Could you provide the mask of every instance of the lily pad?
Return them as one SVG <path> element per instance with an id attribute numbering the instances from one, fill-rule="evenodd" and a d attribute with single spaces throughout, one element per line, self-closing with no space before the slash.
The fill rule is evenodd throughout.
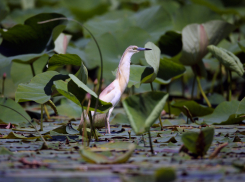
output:
<path id="1" fill-rule="evenodd" d="M 70 77 L 67 76 L 69 75 L 62 75 L 55 71 L 48 71 L 37 75 L 31 79 L 30 83 L 26 84 L 19 84 L 16 92 L 16 96 L 15 98 L 16 102 L 34 101 L 40 104 L 43 104 L 49 100 L 50 100 L 52 92 L 52 90 L 51 89 L 55 80 L 64 80 Z"/>
<path id="2" fill-rule="evenodd" d="M 167 94 L 163 92 L 156 91 L 152 91 L 154 92 L 146 92 L 141 94 L 137 94 L 132 96 L 127 97 L 123 102 L 123 106 L 128 116 L 131 126 L 136 134 L 141 134 L 148 131 L 153 123 L 156 121 L 163 109 L 165 104 L 168 97 L 168 94 Z"/>
<path id="3" fill-rule="evenodd" d="M 4 107 L 0 105 L 0 120 L 7 124 L 9 123 L 19 125 L 21 123 L 28 123 L 28 121 L 23 117 L 26 117 L 30 122 L 31 118 L 30 117 L 20 105 L 11 99 L 4 98 L 0 98 L 0 104 L 5 105 L 17 111 L 17 112 L 14 111 L 8 108 Z M 16 112 L 22 113 L 20 114 L 24 115 L 22 116 Z"/>
<path id="4" fill-rule="evenodd" d="M 159 70 L 157 76 L 158 77 L 164 80 L 168 80 L 172 78 L 182 74 L 186 71 L 185 67 L 181 64 L 176 63 L 170 59 L 166 58 L 162 58 L 161 60 L 160 58 L 160 63 Z"/>
<path id="5" fill-rule="evenodd" d="M 206 128 L 200 130 L 200 132 L 191 132 L 193 131 L 185 132 L 183 133 L 181 138 L 183 142 L 185 147 L 192 153 L 197 155 L 198 156 L 204 156 L 207 152 L 212 143 L 214 136 L 214 128 L 210 127 L 206 127 Z"/>
<path id="6" fill-rule="evenodd" d="M 25 21 L 24 25 L 16 25 L 6 31 L 0 30 L 1 35 L 3 40 L 0 46 L 0 53 L 5 56 L 14 56 L 22 54 L 39 53 L 43 52 L 45 49 L 50 50 L 54 48 L 54 41 L 63 30 L 64 30 L 65 26 L 66 20 L 60 20 L 42 24 L 37 24 L 39 22 L 55 18 L 64 17 L 63 15 L 55 13 L 44 13 L 36 15 L 30 18 Z M 50 38 L 52 38 L 51 40 L 50 42 Z"/>
<path id="7" fill-rule="evenodd" d="M 205 107 L 199 104 L 194 101 L 177 101 L 170 105 L 173 106 L 171 107 L 177 108 L 183 112 L 187 117 L 188 115 L 188 114 L 186 110 L 183 106 L 187 107 L 190 112 L 191 113 L 193 117 L 209 115 L 209 114 L 213 113 L 214 109 L 209 107 Z"/>
<path id="8" fill-rule="evenodd" d="M 148 51 L 144 51 L 146 61 L 152 68 L 153 66 L 154 72 L 154 73 L 151 77 L 151 78 L 143 82 L 148 83 L 149 83 L 154 81 L 157 75 L 159 69 L 160 57 L 161 52 L 159 48 L 153 43 L 151 42 L 149 42 L 145 44 L 145 48 L 149 48 L 153 50 Z"/>
<path id="9" fill-rule="evenodd" d="M 90 163 L 101 164 L 119 164 L 127 162 L 131 156 L 135 149 L 135 144 L 131 143 L 128 143 L 128 147 L 124 149 L 128 149 L 129 150 L 125 153 L 112 158 L 110 158 L 104 155 L 91 151 L 91 149 L 82 149 L 80 152 L 81 155 L 84 160 Z"/>
<path id="10" fill-rule="evenodd" d="M 237 116 L 235 115 L 241 114 L 245 114 L 245 111 L 240 109 L 238 110 L 240 102 L 238 101 L 229 101 L 231 102 L 226 101 L 224 102 L 223 102 L 217 106 L 212 114 L 202 117 L 203 118 L 203 122 L 207 124 L 218 124 L 222 125 L 229 124 L 237 124 L 241 122 L 244 118 L 235 117 Z"/>

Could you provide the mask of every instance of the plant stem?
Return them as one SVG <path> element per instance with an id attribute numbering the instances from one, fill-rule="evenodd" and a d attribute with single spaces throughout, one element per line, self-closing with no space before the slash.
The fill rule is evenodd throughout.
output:
<path id="1" fill-rule="evenodd" d="M 222 80 L 222 65 L 220 62 L 219 66 L 220 80 L 219 79 L 220 82 L 221 94 L 224 95 L 224 90 Z"/>
<path id="2" fill-rule="evenodd" d="M 184 99 L 185 95 L 185 87 L 184 76 L 184 74 L 181 78 L 182 92 L 182 96 Z"/>
<path id="3" fill-rule="evenodd" d="M 30 64 L 31 68 L 33 77 L 35 76 L 35 72 L 34 68 L 33 63 Z"/>
<path id="4" fill-rule="evenodd" d="M 151 138 L 150 128 L 148 132 L 149 141 L 151 149 L 152 156 L 153 154 L 154 156 L 154 151 Z"/>
<path id="5" fill-rule="evenodd" d="M 209 92 L 212 93 L 213 93 L 213 90 L 215 82 L 219 73 L 219 70 L 215 70 L 217 71 L 215 72 L 213 77 L 212 80 L 211 87 Z"/>
<path id="6" fill-rule="evenodd" d="M 40 127 L 40 131 L 43 131 L 43 105 L 45 104 L 41 104 L 41 116 Z"/>
<path id="7" fill-rule="evenodd" d="M 207 97 L 202 88 L 199 77 L 197 75 L 196 79 L 198 84 L 198 87 L 200 91 L 208 106 L 208 107 L 212 107 Z"/>
<path id="8" fill-rule="evenodd" d="M 170 97 L 168 97 L 168 102 L 167 103 L 168 105 L 169 117 L 171 120 L 171 112 L 170 101 Z M 166 86 L 168 95 L 170 96 L 170 90 L 169 92 L 170 88 L 169 90 L 170 85 L 169 84 Z"/>
<path id="9" fill-rule="evenodd" d="M 195 89 L 196 77 L 198 76 L 194 75 L 192 86 L 191 98 L 193 101 L 194 95 L 194 90 Z"/>
<path id="10" fill-rule="evenodd" d="M 152 82 L 150 82 L 152 92 L 153 91 L 154 91 Z"/>
<path id="11" fill-rule="evenodd" d="M 89 111 L 89 116 L 91 128 L 91 135 L 93 131 L 96 142 L 97 141 L 99 141 L 97 136 L 96 133 L 95 129 L 93 125 L 93 123 L 91 111 Z"/>
<path id="12" fill-rule="evenodd" d="M 5 82 L 5 78 L 3 78 L 2 83 L 2 96 L 4 96 L 4 88 Z"/>
<path id="13" fill-rule="evenodd" d="M 44 105 L 44 109 L 48 119 L 50 119 L 50 117 L 49 113 L 45 104 L 42 105 Z"/>
<path id="14" fill-rule="evenodd" d="M 232 91 L 232 83 L 231 78 L 232 80 L 232 74 L 231 70 L 227 70 L 228 74 L 227 76 L 227 80 L 229 85 L 227 97 L 228 102 L 229 101 L 231 101 Z"/>

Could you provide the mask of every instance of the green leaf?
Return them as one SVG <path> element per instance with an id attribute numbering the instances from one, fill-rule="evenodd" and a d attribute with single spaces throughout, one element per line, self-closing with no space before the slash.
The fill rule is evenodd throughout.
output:
<path id="1" fill-rule="evenodd" d="M 132 128 L 136 134 L 141 134 L 148 131 L 153 123 L 156 121 L 163 109 L 167 99 L 169 95 L 163 92 L 156 91 L 152 91 L 154 92 L 146 92 L 142 94 L 139 94 L 127 97 L 123 102 L 123 106 L 128 116 Z"/>
<path id="2" fill-rule="evenodd" d="M 79 70 L 76 74 L 76 75 L 83 83 L 87 84 L 88 74 L 88 72 L 81 59 L 78 55 L 74 54 L 54 54 L 50 59 L 48 65 L 48 71 L 55 70 L 60 67 L 62 67 L 66 65 L 68 65 L 81 66 Z"/>
<path id="3" fill-rule="evenodd" d="M 87 93 L 89 93 L 91 96 L 91 100 L 90 111 L 94 111 L 96 103 L 97 98 L 98 98 L 97 94 L 82 82 L 75 76 L 71 74 L 69 74 L 69 76 L 71 79 L 68 83 L 68 91 L 74 95 L 79 101 L 81 104 L 85 98 Z M 99 99 L 98 107 L 97 111 L 100 112 L 106 112 L 110 107 L 111 109 L 112 104 L 110 103 L 105 102 Z"/>
<path id="4" fill-rule="evenodd" d="M 217 46 L 211 45 L 209 47 L 208 45 L 208 50 L 223 64 L 226 68 L 237 73 L 239 76 L 243 76 L 244 72 L 243 64 L 241 63 L 240 59 L 231 52 L 225 49 L 216 47 Z"/>
<path id="5" fill-rule="evenodd" d="M 182 36 L 181 34 L 174 31 L 169 31 L 167 32 L 161 36 L 158 42 L 158 45 L 160 49 L 162 54 L 165 54 L 171 56 L 171 57 L 177 55 L 182 49 Z"/>
<path id="6" fill-rule="evenodd" d="M 3 139 L 26 139 L 26 137 L 15 133 L 14 132 L 10 132 L 9 134 L 2 137 L 0 138 Z"/>
<path id="7" fill-rule="evenodd" d="M 66 20 L 62 20 L 50 22 L 42 24 L 37 24 L 39 22 L 55 18 L 64 17 L 63 15 L 55 13 L 43 13 L 37 15 L 30 18 L 25 21 L 24 25 L 16 25 L 6 31 L 0 30 L 1 35 L 3 40 L 0 46 L 0 53 L 5 56 L 13 56 L 23 54 L 36 53 L 40 53 L 45 50 L 50 50 L 54 48 L 54 41 L 63 30 L 64 30 L 65 26 Z M 52 38 L 50 42 L 51 36 Z"/>
<path id="8" fill-rule="evenodd" d="M 240 123 L 243 119 L 243 118 L 236 117 L 236 115 L 243 114 L 245 114 L 245 111 L 240 109 L 238 110 L 240 102 L 238 101 L 229 101 L 231 102 L 226 101 L 224 102 L 223 102 L 217 106 L 212 114 L 202 117 L 203 118 L 203 122 L 210 125 L 211 124 L 225 125 L 226 124 L 236 124 Z"/>
<path id="9" fill-rule="evenodd" d="M 153 43 L 151 42 L 149 42 L 145 44 L 145 48 L 149 48 L 153 50 L 148 51 L 144 51 L 146 61 L 152 68 L 153 66 L 154 72 L 154 73 L 151 77 L 151 78 L 143 82 L 148 83 L 149 83 L 154 81 L 157 75 L 159 69 L 160 57 L 160 53 L 161 53 L 159 48 Z"/>
<path id="10" fill-rule="evenodd" d="M 208 8 L 203 6 L 192 4 L 188 4 L 184 6 L 183 6 L 177 11 L 176 11 L 173 23 L 174 29 L 174 30 L 179 31 L 180 31 L 186 26 L 193 23 L 199 23 L 197 24 L 203 23 L 208 21 L 221 19 L 221 17 L 212 11 Z"/>
<path id="11" fill-rule="evenodd" d="M 15 98 L 16 102 L 34 101 L 40 104 L 43 104 L 49 100 L 50 100 L 52 92 L 51 87 L 52 89 L 53 82 L 56 80 L 64 80 L 70 77 L 67 76 L 69 75 L 62 75 L 55 71 L 48 71 L 37 75 L 31 79 L 30 83 L 26 84 L 19 84 L 17 89 Z"/>
<path id="12" fill-rule="evenodd" d="M 6 148 L 2 146 L 0 149 L 0 155 L 13 155 L 13 152 L 10 151 Z"/>
<path id="13" fill-rule="evenodd" d="M 16 112 L 8 108 L 1 106 L 0 107 L 0 120 L 7 124 L 9 123 L 19 125 L 21 123 L 28 123 L 28 121 L 23 117 L 26 117 L 30 122 L 31 118 L 30 117 L 25 111 L 19 104 L 15 102 L 11 99 L 4 98 L 0 98 L 0 104 L 5 105 L 17 111 L 23 115 L 24 116 L 22 116 Z"/>
<path id="14" fill-rule="evenodd" d="M 161 168 L 160 168 L 156 170 L 154 175 L 155 179 L 155 182 L 173 182 L 176 178 L 176 173 L 174 169 L 169 167 L 163 167 Z"/>
<path id="15" fill-rule="evenodd" d="M 18 60 L 13 60 L 13 62 L 11 68 L 11 77 L 13 81 L 13 82 L 16 86 L 21 83 L 25 83 L 30 81 L 33 77 L 32 69 L 30 64 L 26 64 L 20 63 L 22 61 Z M 36 75 L 42 73 L 43 69 L 47 63 L 49 58 L 50 57 L 46 54 L 43 55 L 39 57 L 35 57 L 33 60 L 35 59 L 35 63 L 34 61 L 33 63 L 34 72 Z M 22 62 L 26 63 L 25 61 Z"/>
<path id="16" fill-rule="evenodd" d="M 198 133 L 199 132 L 188 131 L 190 132 L 185 132 L 183 133 L 181 138 L 183 142 L 185 147 L 187 147 L 190 152 L 197 155 L 198 156 L 204 156 L 207 152 L 212 143 L 214 135 L 214 128 L 210 127 L 207 127 L 203 129 Z"/>
<path id="17" fill-rule="evenodd" d="M 4 19 L 6 19 L 4 18 L 8 15 L 9 11 L 9 7 L 8 7 L 6 2 L 5 1 L 1 1 L 0 4 L 0 22 Z"/>
<path id="18" fill-rule="evenodd" d="M 66 132 L 69 134 L 79 134 L 79 131 L 73 128 L 72 124 L 71 123 L 67 123 L 66 128 Z"/>
<path id="19" fill-rule="evenodd" d="M 133 153 L 135 149 L 136 145 L 132 143 L 128 143 L 127 147 L 128 151 L 123 154 L 119 155 L 116 156 L 112 158 L 110 156 L 110 158 L 104 155 L 91 151 L 91 149 L 82 149 L 80 152 L 80 153 L 82 157 L 86 162 L 98 164 L 119 164 L 127 162 Z"/>
<path id="20" fill-rule="evenodd" d="M 127 116 L 125 114 L 119 113 L 115 115 L 115 116 L 110 123 L 110 125 L 119 124 L 130 124 L 130 123 Z"/>
<path id="21" fill-rule="evenodd" d="M 166 58 L 162 58 L 164 59 L 160 59 L 160 63 L 159 70 L 157 76 L 158 77 L 164 80 L 168 80 L 172 78 L 182 74 L 186 71 L 185 67 L 181 64 L 176 63 L 172 61 L 173 60 Z"/>
<path id="22" fill-rule="evenodd" d="M 54 84 L 58 92 L 75 103 L 76 104 L 82 108 L 81 103 L 84 103 L 84 108 L 86 108 L 87 104 L 87 102 L 85 102 L 84 101 L 85 98 L 87 93 L 89 93 L 91 96 L 91 104 L 89 110 L 94 112 L 96 103 L 97 96 L 95 92 L 93 91 L 87 86 L 82 82 L 75 76 L 71 74 L 69 74 L 69 77 L 72 79 L 67 83 L 63 81 L 55 81 Z M 99 100 L 97 111 L 100 112 L 107 112 L 110 107 L 112 106 L 111 103 L 108 103 L 101 100 Z"/>
<path id="23" fill-rule="evenodd" d="M 213 113 L 214 109 L 209 107 L 205 107 L 199 104 L 194 101 L 180 101 L 176 102 L 170 105 L 173 106 L 171 107 L 177 108 L 183 112 L 187 117 L 188 115 L 188 114 L 186 110 L 185 110 L 183 106 L 186 106 L 189 110 L 193 117 L 209 115 L 209 114 Z"/>
<path id="24" fill-rule="evenodd" d="M 129 88 L 133 86 L 133 85 L 137 88 L 139 88 L 140 85 L 151 78 L 154 73 L 154 69 L 151 67 L 136 65 L 131 65 L 130 68 L 130 74 L 128 86 Z"/>

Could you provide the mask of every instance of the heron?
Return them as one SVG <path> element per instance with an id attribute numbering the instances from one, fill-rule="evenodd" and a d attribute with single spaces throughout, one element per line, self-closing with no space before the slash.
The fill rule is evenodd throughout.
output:
<path id="1" fill-rule="evenodd" d="M 109 122 L 110 116 L 114 108 L 118 103 L 119 102 L 122 95 L 128 84 L 129 80 L 130 72 L 130 67 L 131 59 L 132 55 L 141 51 L 152 50 L 149 48 L 144 48 L 138 47 L 134 45 L 130 45 L 132 46 L 127 47 L 122 56 L 119 63 L 116 75 L 116 79 L 110 84 L 100 93 L 99 98 L 99 99 L 112 104 L 112 108 L 107 112 L 105 122 L 106 134 L 108 128 L 108 132 L 110 135 L 110 124 Z"/>

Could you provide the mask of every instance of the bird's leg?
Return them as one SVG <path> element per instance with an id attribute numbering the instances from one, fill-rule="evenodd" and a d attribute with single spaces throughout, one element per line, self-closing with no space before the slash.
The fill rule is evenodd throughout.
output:
<path id="1" fill-rule="evenodd" d="M 106 134 L 107 132 L 107 128 L 108 130 L 108 134 L 110 134 L 110 123 L 109 122 L 110 116 L 114 108 L 111 108 L 108 113 L 107 117 L 106 118 Z"/>

